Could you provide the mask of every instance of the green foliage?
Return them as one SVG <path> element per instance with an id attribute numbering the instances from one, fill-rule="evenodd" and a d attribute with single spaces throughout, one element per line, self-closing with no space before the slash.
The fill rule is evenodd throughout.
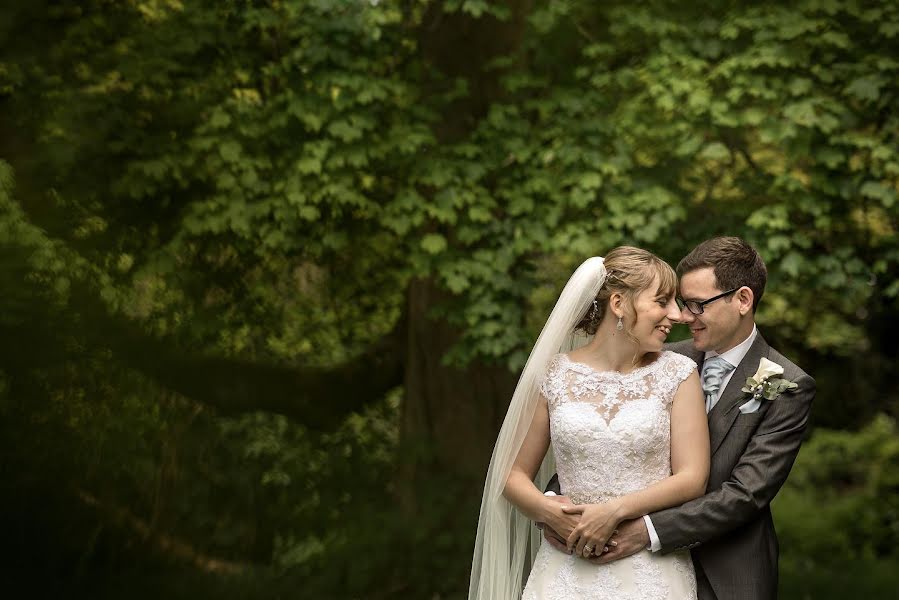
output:
<path id="1" fill-rule="evenodd" d="M 444 360 L 519 367 L 566 277 L 582 259 L 624 242 L 646 247 L 674 262 L 701 239 L 724 233 L 741 235 L 759 247 L 771 271 L 759 318 L 779 345 L 818 363 L 818 421 L 849 427 L 899 398 L 891 374 L 899 297 L 899 169 L 896 114 L 899 8 L 884 2 L 715 3 L 697 8 L 680 3 L 427 1 L 35 1 L 18 0 L 0 18 L 0 155 L 15 166 L 17 191 L 10 166 L 0 160 L 0 277 L 5 291 L 0 329 L 18 344 L 2 353 L 0 392 L 5 451 L 25 473 L 51 473 L 59 482 L 98 490 L 207 552 L 315 576 L 323 595 L 336 584 L 353 596 L 388 573 L 402 595 L 452 594 L 465 578 L 472 510 L 454 503 L 471 490 L 419 490 L 434 506 L 411 533 L 389 503 L 400 398 L 392 396 L 328 434 L 317 434 L 273 414 L 219 417 L 125 367 L 89 326 L 90 301 L 182 349 L 283 366 L 334 365 L 351 360 L 405 318 L 406 291 L 413 278 L 429 279 L 448 293 L 428 313 L 458 327 L 458 342 Z M 807 448 L 779 506 L 802 531 L 786 538 L 808 553 L 841 552 L 864 558 L 886 555 L 895 544 L 894 515 L 862 504 L 891 493 L 883 420 L 856 439 L 819 431 L 810 448 L 838 447 L 855 462 L 820 464 L 819 484 L 875 457 L 881 471 L 855 472 L 847 489 L 828 488 L 833 506 L 821 509 L 829 523 L 870 540 L 858 546 L 825 538 L 803 519 L 813 497 L 802 473 L 817 473 Z M 373 555 L 367 568 L 338 573 L 333 558 L 398 539 L 409 547 L 400 564 L 393 554 Z M 104 549 L 128 546 L 114 535 L 77 530 L 68 538 L 85 563 L 102 564 Z"/>
<path id="2" fill-rule="evenodd" d="M 783 551 L 806 565 L 832 565 L 847 561 L 889 556 L 898 559 L 899 537 L 899 430 L 894 419 L 881 415 L 858 432 L 835 431 L 818 429 L 803 447 L 787 483 L 773 504 Z"/>
<path id="3" fill-rule="evenodd" d="M 779 598 L 802 600 L 810 598 L 825 600 L 844 598 L 848 596 L 869 597 L 882 597 L 899 584 L 896 573 L 897 559 L 891 559 L 863 561 L 855 561 L 825 567 L 807 563 L 801 556 L 783 557 L 780 563 L 781 577 L 780 575 Z"/>
<path id="4" fill-rule="evenodd" d="M 742 391 L 753 395 L 754 398 L 758 399 L 762 397 L 770 401 L 774 400 L 786 391 L 794 389 L 799 386 L 794 382 L 779 378 L 767 378 L 763 380 L 761 384 L 753 377 L 747 379 L 746 385 L 742 389 Z"/>
<path id="5" fill-rule="evenodd" d="M 111 305 L 124 300 L 106 273 L 28 221 L 14 197 L 14 182 L 10 166 L 0 160 L 0 242 L 3 248 L 0 277 L 7 291 L 1 325 L 7 339 L 21 339 L 0 353 L 1 454 L 10 471 L 3 483 L 4 513 L 15 515 L 27 511 L 38 527 L 52 521 L 66 536 L 55 541 L 48 562 L 76 560 L 102 568 L 105 555 L 117 553 L 137 533 L 142 543 L 137 551 L 163 565 L 170 559 L 154 541 L 156 533 L 183 541 L 200 555 L 236 559 L 238 563 L 274 565 L 281 569 L 305 569 L 326 552 L 326 546 L 344 538 L 343 513 L 366 511 L 371 498 L 386 497 L 398 436 L 398 391 L 361 414 L 352 414 L 333 432 L 317 434 L 281 416 L 261 412 L 228 419 L 168 390 L 117 360 L 117 355 L 82 332 L 79 315 L 85 310 L 75 292 L 88 285 L 102 290 Z M 165 307 L 165 286 L 157 280 L 155 291 L 140 287 L 128 309 L 141 318 Z M 337 354 L 333 340 L 328 332 L 302 336 L 305 345 L 319 338 L 329 342 L 316 348 L 322 362 Z M 51 491 L 67 509 L 54 503 L 31 510 L 18 506 L 19 498 L 41 497 Z M 16 540 L 24 557 L 43 553 L 45 540 L 29 536 Z M 246 335 L 238 332 L 219 341 L 221 352 L 241 352 Z M 293 331 L 281 338 L 270 336 L 268 352 L 293 348 Z M 309 320 L 292 314 L 288 321 L 310 328 Z M 151 533 L 129 531 L 137 521 Z M 115 516 L 127 512 L 129 521 Z M 315 274 L 304 273 L 301 283 Z"/>
<path id="6" fill-rule="evenodd" d="M 40 135 L 33 171 L 52 174 L 63 203 L 104 226 L 81 234 L 101 263 L 125 265 L 116 277 L 126 286 L 149 281 L 168 290 L 166 325 L 205 317 L 216 331 L 264 313 L 283 314 L 279 273 L 308 264 L 344 275 L 331 292 L 342 300 L 364 288 L 372 305 L 395 315 L 410 276 L 430 276 L 454 295 L 438 312 L 464 330 L 450 361 L 488 360 L 519 367 L 532 333 L 521 328 L 529 290 L 548 281 L 538 272 L 536 256 L 571 256 L 562 266 L 625 242 L 649 247 L 673 259 L 710 234 L 739 233 L 758 245 L 772 268 L 771 290 L 759 318 L 797 345 L 819 351 L 847 353 L 869 348 L 871 313 L 895 309 L 898 295 L 896 122 L 888 108 L 895 91 L 896 8 L 801 2 L 794 6 L 723 7 L 694 13 L 660 3 L 641 6 L 568 2 L 536 6 L 521 34 L 525 63 L 500 56 L 483 68 L 503 86 L 484 114 L 453 140 L 440 139 L 439 125 L 468 84 L 440 74 L 412 32 L 431 23 L 436 6 L 333 2 L 222 5 L 218 3 L 92 5 L 93 19 L 81 18 L 83 8 L 62 4 L 46 23 L 63 35 L 31 60 L 3 61 L 5 72 L 16 73 L 11 105 L 42 109 L 20 113 Z M 446 2 L 447 13 L 505 22 L 508 10 L 495 2 Z M 214 280 L 243 277 L 245 285 L 223 291 Z M 111 175 L 102 182 L 86 174 L 101 166 Z M 245 341 L 259 350 L 268 344 L 261 333 Z M 149 219 L 149 236 L 129 234 Z"/>

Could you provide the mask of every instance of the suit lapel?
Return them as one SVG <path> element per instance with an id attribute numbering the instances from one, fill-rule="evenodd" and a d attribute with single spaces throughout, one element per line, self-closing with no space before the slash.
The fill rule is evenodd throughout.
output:
<path id="1" fill-rule="evenodd" d="M 770 348 L 759 332 L 749 350 L 735 370 L 724 391 L 716 404 L 708 414 L 711 452 L 714 456 L 740 411 L 735 409 L 745 398 L 745 394 L 742 390 L 746 380 L 756 372 L 761 358 L 767 356 Z"/>
<path id="2" fill-rule="evenodd" d="M 693 360 L 697 363 L 698 370 L 701 372 L 703 366 L 705 353 L 691 349 L 689 352 L 684 354 Z"/>

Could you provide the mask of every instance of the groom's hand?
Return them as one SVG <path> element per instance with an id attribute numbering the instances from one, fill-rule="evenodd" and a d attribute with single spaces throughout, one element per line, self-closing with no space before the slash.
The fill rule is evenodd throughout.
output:
<path id="1" fill-rule="evenodd" d="M 608 545 L 609 550 L 601 555 L 590 559 L 594 564 L 606 564 L 634 554 L 647 548 L 651 541 L 644 520 L 640 518 L 624 521 L 617 526 L 617 532 L 611 539 Z"/>
<path id="2" fill-rule="evenodd" d="M 559 535 L 558 533 L 545 523 L 539 523 L 538 526 L 542 528 L 543 532 L 544 538 L 551 546 L 564 553 L 569 554 L 567 546 L 567 540 Z M 571 504 L 571 500 L 566 496 L 556 495 L 547 497 L 562 504 Z"/>

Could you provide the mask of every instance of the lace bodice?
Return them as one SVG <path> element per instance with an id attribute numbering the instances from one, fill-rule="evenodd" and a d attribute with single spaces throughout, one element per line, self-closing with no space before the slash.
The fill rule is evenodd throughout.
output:
<path id="1" fill-rule="evenodd" d="M 548 403 L 552 442 L 561 489 L 575 504 L 598 503 L 644 488 L 670 475 L 670 407 L 678 387 L 697 367 L 688 357 L 663 351 L 653 363 L 626 374 L 598 371 L 563 354 L 556 355 L 548 367 L 540 389 Z M 696 581 L 689 555 L 686 551 L 663 555 L 645 550 L 608 564 L 598 565 L 560 551 L 545 543 L 540 547 L 522 596 L 523 600 L 697 600 Z"/>
<path id="2" fill-rule="evenodd" d="M 541 385 L 541 391 L 548 402 L 552 443 L 561 489 L 576 503 L 598 503 L 642 489 L 670 475 L 670 406 L 678 387 L 697 366 L 692 360 L 676 353 L 665 351 L 652 363 L 626 374 L 611 371 L 600 372 L 587 365 L 572 361 L 566 354 L 558 354 L 551 361 Z"/>

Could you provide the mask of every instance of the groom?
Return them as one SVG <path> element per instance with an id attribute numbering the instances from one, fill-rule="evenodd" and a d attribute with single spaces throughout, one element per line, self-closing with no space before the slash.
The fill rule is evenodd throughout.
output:
<path id="1" fill-rule="evenodd" d="M 769 505 L 786 479 L 799 450 L 815 394 L 815 382 L 809 375 L 769 346 L 755 327 L 754 314 L 765 288 L 767 276 L 765 265 L 755 249 L 738 237 L 720 237 L 704 241 L 679 263 L 681 319 L 690 329 L 693 339 L 668 345 L 667 349 L 689 356 L 699 365 L 709 422 L 711 465 L 706 494 L 685 504 L 622 523 L 609 546 L 610 551 L 591 560 L 598 563 L 609 563 L 647 548 L 664 553 L 690 548 L 696 572 L 699 600 L 769 600 L 777 597 L 778 577 L 778 544 Z M 747 379 L 755 374 L 763 357 L 783 367 L 782 377 L 799 385 L 774 399 L 749 404 L 749 394 L 741 391 Z M 565 546 L 550 528 L 543 529 L 548 542 L 565 552 Z M 559 492 L 555 478 L 549 488 Z"/>

